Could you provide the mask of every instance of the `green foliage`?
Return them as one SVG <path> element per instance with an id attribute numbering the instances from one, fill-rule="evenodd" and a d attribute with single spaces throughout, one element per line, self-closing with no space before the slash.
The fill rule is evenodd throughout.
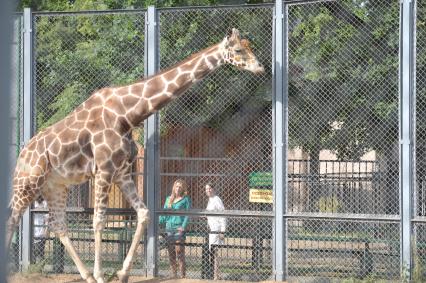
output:
<path id="1" fill-rule="evenodd" d="M 373 149 L 382 153 L 387 146 L 397 140 L 398 86 L 398 16 L 398 4 L 379 0 L 373 4 L 355 1 L 341 1 L 336 9 L 329 9 L 327 5 L 297 6 L 290 9 L 290 21 L 295 23 L 290 33 L 290 74 L 295 70 L 297 75 L 290 75 L 290 105 L 289 133 L 291 146 L 302 146 L 307 152 L 319 152 L 318 149 L 327 149 L 334 150 L 340 159 L 358 160 L 365 152 Z M 348 20 L 335 11 L 344 11 L 358 20 Z"/>
<path id="2" fill-rule="evenodd" d="M 38 19 L 36 27 L 37 93 L 37 128 L 41 129 L 57 121 L 65 116 L 79 104 L 83 101 L 94 91 L 105 86 L 125 84 L 142 77 L 144 70 L 143 60 L 144 40 L 144 19 L 141 14 L 135 13 L 129 15 L 119 14 L 85 15 L 59 17 L 55 16 L 43 16 Z M 86 7 L 84 3 L 76 1 L 74 5 Z"/>
<path id="3" fill-rule="evenodd" d="M 311 153 L 324 149 L 334 150 L 340 159 L 356 160 L 371 149 L 383 154 L 398 138 L 398 96 L 399 4 L 392 1 L 378 1 L 373 3 L 362 1 L 343 0 L 329 5 L 339 5 L 337 9 L 332 9 L 324 3 L 290 6 L 289 45 L 290 74 L 289 79 L 289 127 L 290 147 L 299 146 Z M 105 86 L 125 84 L 142 77 L 144 70 L 143 60 L 144 46 L 144 21 L 142 13 L 116 14 L 96 15 L 38 16 L 36 22 L 37 129 L 43 128 L 63 117 L 95 90 Z M 270 77 L 271 47 L 271 11 L 255 9 L 235 9 L 231 10 L 196 10 L 180 15 L 162 11 L 160 21 L 161 36 L 160 46 L 161 68 L 167 68 L 187 56 L 221 40 L 230 26 L 240 28 L 244 35 L 251 38 L 256 52 L 267 68 L 266 78 Z M 244 106 L 260 112 L 271 107 L 270 86 L 254 76 L 235 71 L 233 67 L 227 67 L 198 85 L 189 93 L 162 111 L 163 121 L 221 128 Z M 27 0 L 21 2 L 21 7 L 30 6 L 38 10 L 60 10 L 67 11 L 136 8 L 144 8 L 152 4 L 162 7 L 189 5 L 214 5 L 226 2 L 217 0 L 184 0 L 157 1 L 128 0 L 124 1 L 112 0 L 95 1 L 87 0 L 67 1 Z M 424 79 L 417 81 L 418 117 L 426 115 L 426 84 Z M 419 77 L 424 76 L 426 69 L 426 58 L 425 45 L 419 44 L 417 52 L 417 69 Z M 425 37 L 425 11 L 421 6 L 418 10 L 417 28 L 418 43 Z M 347 20 L 337 11 L 344 11 L 357 20 Z M 425 123 L 420 122 L 416 125 L 420 134 L 426 128 Z M 418 141 L 426 140 L 426 135 L 419 134 Z"/>

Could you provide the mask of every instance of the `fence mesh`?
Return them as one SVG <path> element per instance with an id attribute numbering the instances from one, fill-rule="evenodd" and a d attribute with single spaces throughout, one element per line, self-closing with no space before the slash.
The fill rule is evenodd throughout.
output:
<path id="1" fill-rule="evenodd" d="M 289 137 L 287 211 L 293 217 L 286 220 L 289 281 L 348 280 L 397 280 L 400 275 L 400 223 L 372 220 L 376 216 L 399 216 L 398 95 L 399 1 L 370 1 L 329 1 L 288 5 L 289 61 Z M 157 208 L 162 208 L 175 180 L 181 177 L 188 183 L 192 209 L 185 241 L 179 245 L 185 248 L 186 276 L 191 278 L 257 281 L 272 278 L 272 241 L 273 225 L 271 195 L 272 183 L 272 39 L 273 6 L 261 6 L 170 9 L 159 9 L 161 69 L 167 68 L 196 52 L 222 40 L 230 27 L 235 27 L 252 42 L 254 52 L 267 69 L 264 75 L 258 77 L 226 65 L 191 88 L 189 92 L 160 111 L 160 190 L 157 196 Z M 104 87 L 132 82 L 144 74 L 144 11 L 61 13 L 34 14 L 35 45 L 34 54 L 35 130 L 40 130 L 63 118 L 95 90 Z M 416 164 L 415 217 L 426 217 L 424 114 L 425 88 L 425 0 L 418 0 L 416 26 Z M 121 266 L 135 228 L 135 217 L 118 189 L 114 186 L 110 192 L 108 223 L 103 237 L 102 252 L 106 274 L 111 273 Z M 46 209 L 37 205 L 32 208 L 32 262 L 41 271 L 56 273 L 78 272 L 57 238 L 45 229 Z M 94 246 L 92 226 L 93 194 L 90 183 L 70 188 L 68 222 L 71 239 L 85 263 L 92 267 Z M 212 183 L 224 203 L 226 224 L 222 245 L 209 245 L 209 238 L 217 234 L 207 223 L 212 214 L 194 216 L 193 212 L 206 208 L 208 201 L 205 191 L 205 183 Z M 414 261 L 413 279 L 425 280 L 425 228 L 421 222 L 413 225 Z M 15 70 L 16 94 L 12 111 L 16 114 L 15 141 L 18 150 L 22 135 L 22 75 L 19 67 Z M 172 273 L 165 227 L 161 224 L 159 228 L 158 263 L 159 275 L 168 277 Z M 132 134 L 138 145 L 138 159 L 134 166 L 135 180 L 141 195 L 143 184 L 143 128 Z M 18 232 L 11 253 L 11 264 L 19 268 L 20 241 Z M 134 266 L 136 273 L 144 273 L 144 245 L 140 245 Z M 21 66 L 22 48 L 16 35 L 15 42 L 14 65 Z M 240 211 L 259 212 L 259 217 L 238 217 Z M 318 217 L 335 217 L 331 220 L 308 218 L 309 212 Z M 348 214 L 359 216 L 359 220 L 339 218 Z M 22 21 L 16 20 L 16 30 L 22 31 Z"/>
<path id="2" fill-rule="evenodd" d="M 360 214 L 365 215 L 399 215 L 398 94 L 399 6 L 397 1 L 377 1 L 373 3 L 346 1 L 289 5 L 289 148 L 289 176 L 288 211 L 294 213 L 313 213 L 317 216 L 326 215 Z M 289 275 L 292 281 L 305 281 L 311 277 L 368 278 L 390 278 L 399 276 L 399 226 L 394 224 L 338 221 L 332 222 L 324 220 L 299 218 L 299 220 L 289 220 Z"/>
<path id="3" fill-rule="evenodd" d="M 129 11 L 125 12 L 114 12 L 39 14 L 34 15 L 35 45 L 35 129 L 40 130 L 60 120 L 86 99 L 96 90 L 106 86 L 122 85 L 142 78 L 144 74 L 144 53 L 145 11 Z M 136 218 L 118 187 L 113 185 L 109 194 L 108 207 L 112 209 L 108 214 L 106 228 L 103 234 L 102 250 L 103 264 L 107 273 L 112 273 L 121 266 L 130 244 L 131 237 L 135 230 Z M 93 266 L 94 255 L 93 218 L 94 195 L 91 181 L 84 184 L 70 187 L 67 203 L 68 211 L 67 222 L 72 242 L 84 262 L 89 266 Z M 32 210 L 33 229 L 32 233 L 33 237 L 32 262 L 42 271 L 57 273 L 77 272 L 71 259 L 55 236 L 45 229 L 46 219 L 45 207 L 37 205 Z M 143 195 L 143 127 L 134 131 L 132 135 L 137 144 L 138 157 L 133 166 L 134 178 L 139 194 Z M 141 273 L 144 265 L 142 261 L 143 245 L 138 248 L 134 269 Z"/>
<path id="4" fill-rule="evenodd" d="M 160 10 L 160 63 L 161 69 L 169 67 L 190 55 L 214 44 L 221 42 L 231 28 L 238 28 L 243 38 L 248 38 L 252 43 L 254 53 L 266 68 L 266 74 L 259 76 L 240 71 L 231 66 L 223 66 L 194 86 L 183 96 L 173 102 L 160 112 L 160 143 L 161 189 L 158 206 L 163 207 L 166 196 L 170 195 L 174 181 L 182 177 L 188 184 L 193 209 L 205 209 L 208 201 L 205 191 L 205 185 L 211 182 L 223 202 L 225 210 L 272 210 L 272 203 L 257 203 L 249 201 L 250 187 L 250 175 L 255 174 L 265 174 L 267 179 L 262 188 L 272 194 L 272 147 L 271 90 L 272 6 L 257 6 L 253 7 L 171 10 Z M 240 231 L 238 236 L 226 231 L 225 236 L 225 246 L 219 248 L 218 258 L 221 263 L 230 263 L 220 268 L 221 278 L 232 280 L 257 279 L 271 276 L 271 263 L 269 258 L 264 269 L 259 266 L 254 272 L 251 266 L 250 249 L 252 238 L 261 241 L 263 230 L 271 239 L 272 227 L 270 219 L 239 219 L 235 221 L 231 218 L 226 229 Z M 200 267 L 201 259 L 204 263 L 202 247 L 193 248 L 194 241 L 206 244 L 205 236 L 209 233 L 207 223 L 196 224 L 204 219 L 195 217 L 190 219 L 188 235 L 200 235 L 196 238 L 190 236 L 185 243 L 187 263 L 187 277 L 192 278 L 207 278 Z M 168 274 L 168 251 L 159 252 L 161 274 Z M 233 237 L 239 243 L 231 245 Z M 244 227 L 253 227 L 243 233 Z M 226 248 L 226 244 L 234 247 Z"/>
<path id="5" fill-rule="evenodd" d="M 415 122 L 416 144 L 415 152 L 416 168 L 416 188 L 414 200 L 415 217 L 422 218 L 426 216 L 426 139 L 425 115 L 426 103 L 426 43 L 425 45 L 426 34 L 423 27 L 426 23 L 426 2 L 422 0 L 417 1 L 416 28 L 416 103 L 415 114 L 416 118 Z M 424 223 L 417 223 L 413 228 L 415 240 L 414 245 L 414 255 L 413 259 L 414 263 L 413 279 L 417 280 L 420 282 L 426 280 L 426 256 L 425 252 L 426 242 L 426 231 Z"/>
<path id="6" fill-rule="evenodd" d="M 23 27 L 22 14 L 16 14 L 13 19 L 13 27 L 12 60 L 11 58 L 12 66 L 11 101 L 11 107 L 10 112 L 14 123 L 11 125 L 12 141 L 9 151 L 10 160 L 14 163 L 20 151 L 23 138 L 23 46 L 22 42 L 23 32 Z M 20 241 L 21 229 L 19 228 L 13 236 L 12 245 L 9 255 L 10 263 L 10 270 L 17 271 L 19 267 L 21 246 Z M 12 176 L 13 170 L 8 173 Z M 7 197 L 9 200 L 9 195 Z"/>

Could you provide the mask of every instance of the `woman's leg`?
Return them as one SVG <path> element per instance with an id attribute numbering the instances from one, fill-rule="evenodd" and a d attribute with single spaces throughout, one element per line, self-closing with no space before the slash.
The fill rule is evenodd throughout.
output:
<path id="1" fill-rule="evenodd" d="M 175 243 L 169 242 L 168 241 L 167 246 L 171 271 L 171 275 L 172 277 L 176 277 L 177 275 L 176 256 Z"/>
<path id="2" fill-rule="evenodd" d="M 184 241 L 178 241 L 176 247 L 176 254 L 178 263 L 182 278 L 184 278 L 186 277 L 186 273 L 185 256 L 185 250 Z"/>

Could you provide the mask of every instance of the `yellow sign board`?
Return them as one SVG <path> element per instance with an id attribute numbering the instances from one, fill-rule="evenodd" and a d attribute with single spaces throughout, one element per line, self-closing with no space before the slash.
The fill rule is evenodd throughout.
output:
<path id="1" fill-rule="evenodd" d="M 268 189 L 258 189 L 250 188 L 249 195 L 249 202 L 258 203 L 273 203 L 273 194 L 272 190 Z"/>

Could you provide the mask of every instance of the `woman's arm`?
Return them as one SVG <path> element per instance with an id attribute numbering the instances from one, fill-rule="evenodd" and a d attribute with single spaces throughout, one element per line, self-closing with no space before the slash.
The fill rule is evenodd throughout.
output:
<path id="1" fill-rule="evenodd" d="M 219 217 L 218 220 L 220 224 L 220 230 L 221 232 L 225 232 L 226 228 L 226 222 L 227 222 L 225 217 Z M 216 209 L 219 211 L 224 211 L 225 209 L 225 208 L 222 201 L 218 196 L 216 199 Z"/>
<path id="2" fill-rule="evenodd" d="M 184 206 L 185 210 L 189 210 L 191 207 L 191 201 L 189 197 L 186 197 L 186 201 Z M 182 224 L 182 228 L 185 229 L 188 224 L 189 218 L 188 216 L 184 216 L 183 222 Z"/>
<path id="3" fill-rule="evenodd" d="M 163 224 L 167 221 L 168 217 L 168 215 L 161 215 L 159 218 L 159 224 Z M 168 205 L 169 197 L 166 197 L 166 199 L 163 207 L 164 209 L 168 208 Z"/>

